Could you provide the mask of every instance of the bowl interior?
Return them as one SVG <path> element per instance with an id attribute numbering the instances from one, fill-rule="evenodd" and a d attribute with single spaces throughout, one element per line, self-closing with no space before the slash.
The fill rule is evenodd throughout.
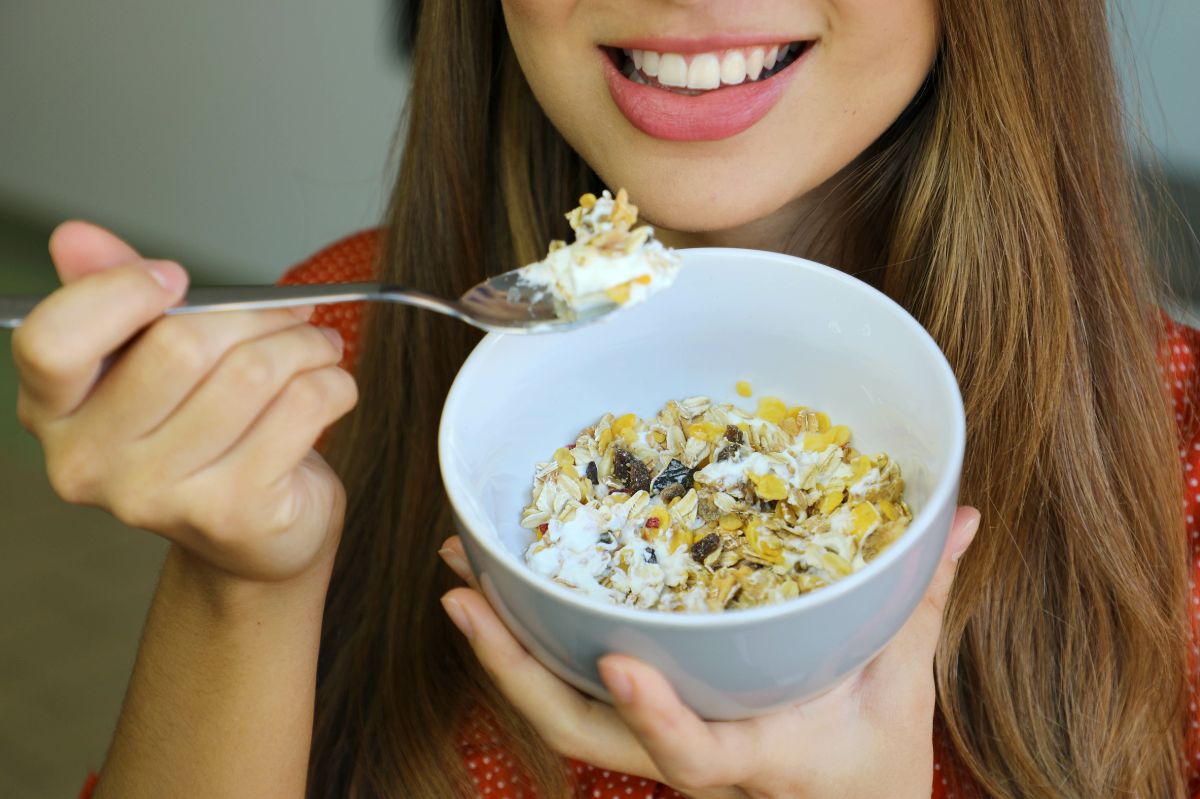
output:
<path id="1" fill-rule="evenodd" d="M 753 411 L 760 397 L 769 395 L 827 412 L 834 423 L 849 424 L 859 450 L 889 453 L 901 466 L 907 498 L 916 516 L 937 489 L 953 482 L 963 438 L 962 405 L 954 377 L 936 345 L 912 318 L 880 293 L 833 269 L 783 255 L 748 250 L 700 249 L 683 251 L 684 266 L 674 286 L 640 306 L 618 312 L 606 321 L 568 333 L 532 336 L 487 336 L 464 365 L 447 400 L 440 435 L 441 468 L 450 497 L 464 526 L 488 548 L 497 546 L 525 570 L 522 554 L 533 536 L 517 524 L 530 495 L 534 464 L 545 460 L 606 412 L 652 415 L 668 400 L 703 394 Z M 737 397 L 735 382 L 749 380 L 755 397 Z"/>

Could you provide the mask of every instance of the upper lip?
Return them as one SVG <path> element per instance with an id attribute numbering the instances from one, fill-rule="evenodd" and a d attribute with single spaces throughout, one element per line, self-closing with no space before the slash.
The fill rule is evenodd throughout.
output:
<path id="1" fill-rule="evenodd" d="M 795 42 L 811 41 L 812 37 L 777 34 L 747 33 L 720 33 L 694 37 L 676 36 L 648 36 L 627 38 L 608 43 L 612 48 L 647 50 L 663 53 L 689 54 L 720 51 L 727 49 L 784 44 Z"/>

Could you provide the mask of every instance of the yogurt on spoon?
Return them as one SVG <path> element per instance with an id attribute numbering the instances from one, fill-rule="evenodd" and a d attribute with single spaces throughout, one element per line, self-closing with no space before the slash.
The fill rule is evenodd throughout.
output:
<path id="1" fill-rule="evenodd" d="M 636 304 L 672 284 L 681 265 L 680 256 L 655 238 L 653 228 L 644 224 L 637 227 L 638 208 L 629 203 L 625 189 L 619 189 L 615 198 L 606 190 L 598 197 L 590 193 L 581 196 L 579 206 L 565 215 L 575 234 L 574 242 L 552 241 L 546 259 L 521 268 L 518 284 L 542 293 L 534 299 L 550 297 L 572 315 L 614 304 L 624 306 Z"/>

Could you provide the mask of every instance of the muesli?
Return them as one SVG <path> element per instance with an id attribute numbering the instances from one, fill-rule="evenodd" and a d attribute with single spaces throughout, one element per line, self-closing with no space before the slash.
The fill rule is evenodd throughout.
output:
<path id="1" fill-rule="evenodd" d="M 850 429 L 832 424 L 824 413 L 765 397 L 754 414 L 701 396 L 668 403 L 654 418 L 607 414 L 536 468 L 530 504 L 525 508 L 521 525 L 536 534 L 524 557 L 533 570 L 588 595 L 616 603 L 667 611 L 717 611 L 782 601 L 819 588 L 859 570 L 902 534 L 911 519 L 899 466 L 885 454 L 863 455 L 852 446 Z"/>
<path id="2" fill-rule="evenodd" d="M 656 239 L 653 228 L 647 224 L 638 225 L 638 208 L 630 203 L 624 189 L 619 189 L 615 198 L 606 190 L 599 197 L 585 193 L 579 201 L 581 205 L 565 215 L 575 234 L 574 242 L 552 241 L 546 259 L 522 268 L 520 284 L 546 294 L 570 312 L 579 313 L 601 306 L 637 304 L 673 282 L 681 264 L 679 255 Z"/>

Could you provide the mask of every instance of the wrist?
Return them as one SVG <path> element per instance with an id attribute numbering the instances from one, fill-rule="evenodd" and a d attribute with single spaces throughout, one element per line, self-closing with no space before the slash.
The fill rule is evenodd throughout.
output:
<path id="1" fill-rule="evenodd" d="M 295 611 L 300 610 L 322 612 L 333 564 L 333 552 L 317 561 L 307 570 L 283 580 L 255 580 L 235 575 L 206 561 L 180 546 L 174 545 L 169 549 L 162 573 L 160 590 L 169 593 L 179 592 L 190 596 L 210 615 L 216 619 L 232 621 L 241 618 L 261 618 L 262 614 L 280 610 Z"/>

